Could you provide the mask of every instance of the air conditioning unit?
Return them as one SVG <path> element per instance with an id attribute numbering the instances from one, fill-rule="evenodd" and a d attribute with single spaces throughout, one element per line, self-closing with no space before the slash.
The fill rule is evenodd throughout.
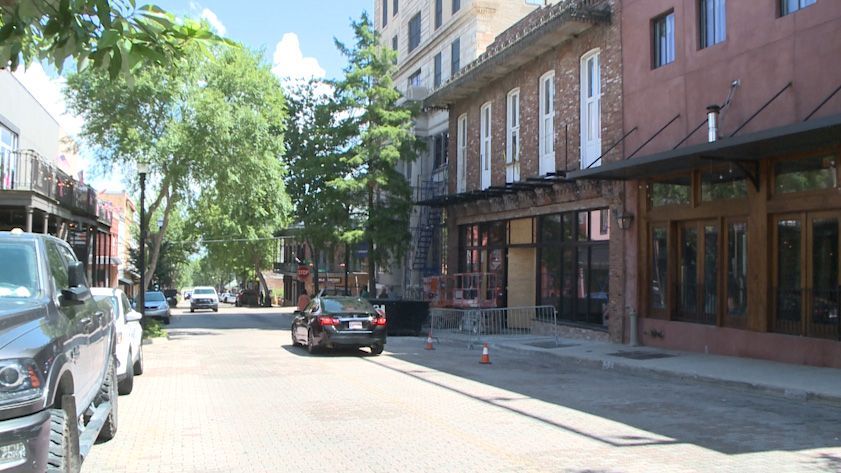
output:
<path id="1" fill-rule="evenodd" d="M 405 95 L 407 100 L 416 101 L 421 101 L 425 99 L 429 95 L 429 91 L 427 87 L 419 86 L 408 86 L 407 90 Z"/>

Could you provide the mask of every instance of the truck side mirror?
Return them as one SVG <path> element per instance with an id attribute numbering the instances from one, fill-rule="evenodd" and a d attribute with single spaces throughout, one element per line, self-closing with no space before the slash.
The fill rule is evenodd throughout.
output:
<path id="1" fill-rule="evenodd" d="M 71 262 L 68 266 L 68 287 L 61 290 L 63 304 L 68 305 L 77 305 L 83 303 L 92 297 L 90 290 L 87 286 L 84 272 L 84 268 L 81 262 Z"/>

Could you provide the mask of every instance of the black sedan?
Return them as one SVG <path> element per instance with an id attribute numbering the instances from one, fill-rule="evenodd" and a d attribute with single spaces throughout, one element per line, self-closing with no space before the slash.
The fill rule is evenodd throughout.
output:
<path id="1" fill-rule="evenodd" d="M 329 296 L 314 298 L 303 311 L 296 311 L 291 330 L 293 346 L 306 346 L 309 352 L 313 353 L 322 348 L 351 347 L 370 347 L 371 353 L 375 355 L 382 354 L 386 340 L 386 320 L 385 315 L 375 310 L 367 300 L 354 297 Z"/>

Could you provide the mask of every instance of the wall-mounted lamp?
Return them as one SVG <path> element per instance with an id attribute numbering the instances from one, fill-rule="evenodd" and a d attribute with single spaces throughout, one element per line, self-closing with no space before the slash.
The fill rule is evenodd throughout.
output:
<path id="1" fill-rule="evenodd" d="M 626 212 L 617 212 L 616 217 L 617 222 L 619 229 L 626 230 L 630 228 L 633 221 L 634 215 L 630 213 Z"/>

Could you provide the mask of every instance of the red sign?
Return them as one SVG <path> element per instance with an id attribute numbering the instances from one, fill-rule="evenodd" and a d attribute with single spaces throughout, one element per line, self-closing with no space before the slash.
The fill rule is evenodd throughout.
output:
<path id="1" fill-rule="evenodd" d="M 308 266 L 304 265 L 300 265 L 297 269 L 297 275 L 299 279 L 305 279 L 309 277 L 310 273 L 310 269 Z"/>

